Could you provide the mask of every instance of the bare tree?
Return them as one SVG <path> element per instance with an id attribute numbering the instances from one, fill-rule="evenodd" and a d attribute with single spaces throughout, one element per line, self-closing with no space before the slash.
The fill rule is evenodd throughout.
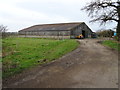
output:
<path id="1" fill-rule="evenodd" d="M 8 30 L 7 27 L 7 26 L 0 25 L 0 32 L 6 32 Z"/>
<path id="2" fill-rule="evenodd" d="M 0 37 L 1 35 L 4 39 L 6 36 L 6 31 L 8 30 L 7 27 L 7 26 L 0 25 Z"/>
<path id="3" fill-rule="evenodd" d="M 88 12 L 88 16 L 89 16 L 93 19 L 89 22 L 93 22 L 100 21 L 101 23 L 101 25 L 107 23 L 105 22 L 110 22 L 114 21 L 117 22 L 117 29 L 116 30 L 118 38 L 120 39 L 120 0 L 95 0 L 91 2 L 80 10 L 84 10 Z"/>

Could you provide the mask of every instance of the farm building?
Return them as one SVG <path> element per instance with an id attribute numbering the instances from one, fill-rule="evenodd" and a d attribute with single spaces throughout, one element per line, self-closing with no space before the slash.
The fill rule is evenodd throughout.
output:
<path id="1" fill-rule="evenodd" d="M 24 35 L 33 35 L 48 36 L 66 36 L 75 37 L 81 34 L 86 38 L 89 37 L 91 37 L 92 33 L 92 30 L 83 22 L 79 22 L 75 23 L 61 23 L 53 24 L 49 24 L 35 25 L 24 29 L 19 31 L 19 34 Z"/>

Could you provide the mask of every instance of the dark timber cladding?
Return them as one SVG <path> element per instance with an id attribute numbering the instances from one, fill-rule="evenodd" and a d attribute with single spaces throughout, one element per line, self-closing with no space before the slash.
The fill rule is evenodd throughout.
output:
<path id="1" fill-rule="evenodd" d="M 23 34 L 24 36 L 24 34 L 29 35 L 38 35 L 45 36 L 43 35 L 54 36 L 59 36 L 57 35 L 62 36 L 69 36 L 73 37 L 77 36 L 81 34 L 83 34 L 83 35 L 85 38 L 90 37 L 91 37 L 92 33 L 92 30 L 83 22 L 79 22 L 75 23 L 63 23 L 49 24 L 35 25 L 24 29 L 19 31 L 19 34 Z"/>

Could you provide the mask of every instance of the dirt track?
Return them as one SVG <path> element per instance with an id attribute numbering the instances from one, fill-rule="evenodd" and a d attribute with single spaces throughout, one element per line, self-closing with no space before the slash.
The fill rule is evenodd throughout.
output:
<path id="1" fill-rule="evenodd" d="M 26 88 L 117 88 L 118 86 L 118 53 L 115 51 L 105 47 L 96 42 L 99 40 L 95 39 L 85 39 L 83 40 L 79 40 L 80 42 L 81 43 L 79 48 L 72 52 L 55 61 L 45 65 L 41 66 L 39 66 L 30 70 L 26 71 L 19 75 L 8 80 L 3 82 L 3 87 Z"/>

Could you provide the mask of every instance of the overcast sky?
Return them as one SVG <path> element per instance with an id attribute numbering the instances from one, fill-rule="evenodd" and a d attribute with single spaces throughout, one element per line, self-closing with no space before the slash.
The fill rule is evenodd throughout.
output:
<path id="1" fill-rule="evenodd" d="M 27 27 L 38 24 L 42 24 L 59 23 L 76 22 L 84 22 L 94 31 L 95 31 L 101 28 L 111 28 L 115 27 L 116 24 L 109 24 L 105 26 L 99 26 L 99 23 L 93 24 L 94 23 L 89 23 L 90 19 L 87 15 L 87 13 L 83 11 L 80 10 L 81 8 L 91 1 L 92 0 L 0 0 L 0 24 L 2 24 L 6 26 L 8 26 L 9 31 L 15 32 Z"/>

